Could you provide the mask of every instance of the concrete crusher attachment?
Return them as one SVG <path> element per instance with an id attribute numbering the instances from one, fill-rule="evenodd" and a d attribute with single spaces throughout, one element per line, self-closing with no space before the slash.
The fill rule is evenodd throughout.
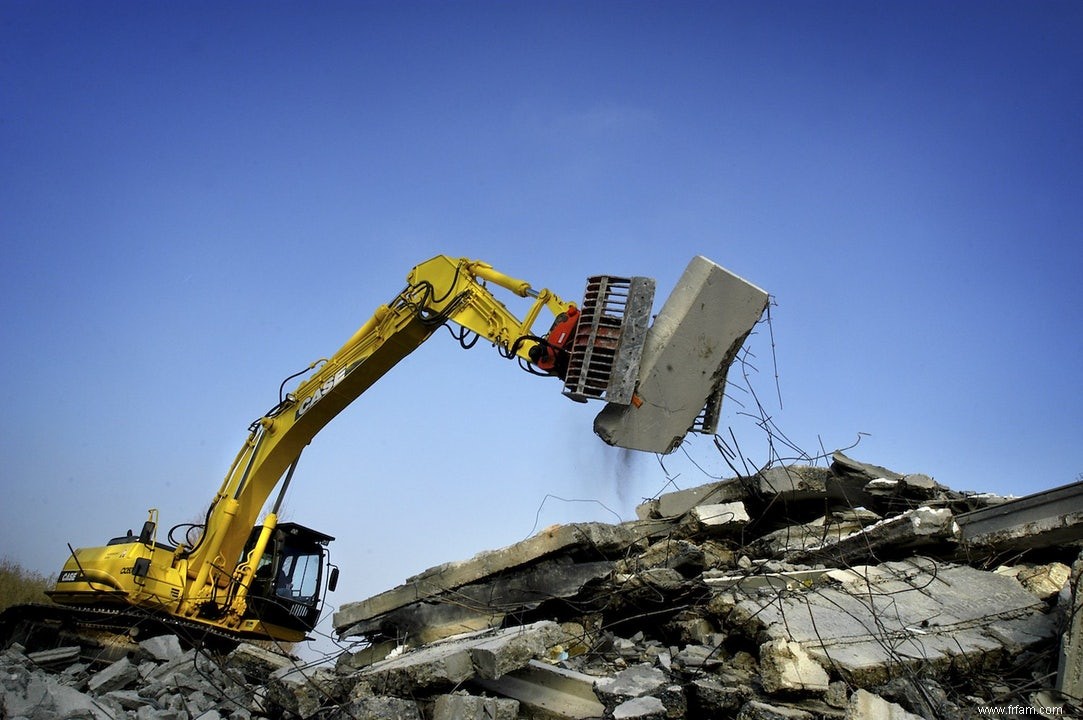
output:
<path id="1" fill-rule="evenodd" d="M 644 277 L 625 278 L 610 276 L 589 277 L 569 355 L 568 369 L 563 394 L 574 400 L 585 402 L 590 399 L 603 399 L 611 403 L 627 404 L 633 401 L 642 351 L 651 314 L 655 287 L 655 279 Z"/>
<path id="2" fill-rule="evenodd" d="M 700 255 L 691 261 L 653 323 L 648 329 L 655 284 L 651 278 L 619 278 L 604 276 L 590 278 L 570 356 L 564 393 L 575 400 L 603 399 L 607 404 L 595 418 L 594 431 L 609 445 L 664 454 L 674 451 L 689 432 L 713 434 L 716 430 L 728 369 L 767 305 L 769 294 Z"/>

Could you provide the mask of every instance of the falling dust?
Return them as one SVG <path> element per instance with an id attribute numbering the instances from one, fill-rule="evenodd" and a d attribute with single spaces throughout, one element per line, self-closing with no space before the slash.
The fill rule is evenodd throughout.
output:
<path id="1" fill-rule="evenodd" d="M 593 476 L 593 480 L 586 480 L 590 484 L 589 493 L 615 499 L 614 511 L 624 519 L 633 519 L 635 515 L 635 507 L 644 501 L 637 492 L 638 480 L 642 475 L 642 461 L 650 455 L 639 451 L 604 445 L 598 448 L 599 457 L 596 465 L 601 472 Z"/>

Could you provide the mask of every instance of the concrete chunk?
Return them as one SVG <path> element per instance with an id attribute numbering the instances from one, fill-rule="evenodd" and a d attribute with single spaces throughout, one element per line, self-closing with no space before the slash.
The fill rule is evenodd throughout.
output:
<path id="1" fill-rule="evenodd" d="M 493 632 L 477 633 L 442 641 L 375 663 L 361 671 L 361 676 L 380 692 L 407 693 L 419 689 L 454 686 L 475 677 L 485 680 L 496 679 L 509 672 L 526 666 L 534 657 L 544 654 L 550 644 L 557 642 L 563 636 L 558 624 L 548 621 L 541 621 L 533 624 Z"/>
<path id="2" fill-rule="evenodd" d="M 496 679 L 509 672 L 523 667 L 532 659 L 544 655 L 549 647 L 559 642 L 563 636 L 560 626 L 550 621 L 541 621 L 533 624 L 506 629 L 471 645 L 470 652 L 473 663 L 478 675 L 484 679 Z"/>
<path id="3" fill-rule="evenodd" d="M 849 535 L 836 539 L 829 538 L 821 545 L 789 553 L 784 556 L 789 562 L 807 564 L 828 561 L 843 565 L 858 562 L 875 556 L 879 553 L 894 553 L 896 558 L 901 551 L 911 552 L 917 547 L 942 545 L 955 541 L 958 529 L 950 510 L 919 507 L 896 516 L 873 524 Z"/>
<path id="4" fill-rule="evenodd" d="M 605 707 L 594 694 L 593 685 L 595 677 L 532 660 L 526 667 L 493 680 L 479 680 L 476 684 L 494 693 L 518 700 L 526 717 L 566 718 L 575 720 L 589 718 L 601 718 L 605 712 Z"/>
<path id="5" fill-rule="evenodd" d="M 613 676 L 596 681 L 594 685 L 595 694 L 607 705 L 615 706 L 627 700 L 656 694 L 662 691 L 668 684 L 668 679 L 662 671 L 647 665 L 632 665 Z"/>
<path id="6" fill-rule="evenodd" d="M 140 650 L 153 659 L 160 662 L 165 662 L 176 659 L 182 656 L 184 652 L 179 640 L 177 636 L 172 634 L 165 634 L 146 639 L 139 643 Z"/>
<path id="7" fill-rule="evenodd" d="M 694 507 L 691 512 L 692 519 L 698 529 L 718 531 L 743 527 L 750 519 L 750 518 L 743 502 L 731 502 L 700 505 Z"/>
<path id="8" fill-rule="evenodd" d="M 241 643 L 229 653 L 226 659 L 226 666 L 240 671 L 247 678 L 253 681 L 263 681 L 273 673 L 293 665 L 291 658 L 250 643 Z"/>
<path id="9" fill-rule="evenodd" d="M 33 663 L 41 667 L 47 667 L 55 665 L 65 665 L 77 661 L 82 649 L 78 646 L 65 646 L 30 653 L 26 657 Z"/>
<path id="10" fill-rule="evenodd" d="M 961 514 L 957 518 L 963 543 L 969 552 L 991 551 L 1000 553 L 1004 552 L 1060 546 L 1083 539 L 1083 481 L 1007 501 L 994 506 Z"/>
<path id="11" fill-rule="evenodd" d="M 593 422 L 595 431 L 609 445 L 665 454 L 677 448 L 710 398 L 724 387 L 727 371 L 747 337 L 767 306 L 767 293 L 700 255 L 690 262 L 647 333 L 641 358 L 637 396 L 643 402 L 627 405 L 607 404 Z"/>
<path id="12" fill-rule="evenodd" d="M 718 482 L 714 482 L 683 490 L 665 493 L 636 507 L 637 516 L 642 520 L 653 518 L 672 518 L 682 516 L 696 506 L 702 504 L 735 502 L 745 499 L 749 493 L 746 486 L 738 477 Z"/>
<path id="13" fill-rule="evenodd" d="M 534 562 L 558 553 L 570 553 L 580 548 L 588 548 L 594 553 L 618 553 L 643 538 L 643 531 L 631 525 L 611 525 L 595 522 L 552 526 L 523 541 L 501 549 L 479 553 L 469 560 L 449 563 L 432 568 L 409 579 L 402 585 L 362 601 L 343 605 L 333 617 L 333 625 L 341 637 L 357 634 L 355 626 L 405 606 L 502 572 Z"/>
<path id="14" fill-rule="evenodd" d="M 114 690 L 121 690 L 136 680 L 139 674 L 136 666 L 132 664 L 129 659 L 125 657 L 116 661 L 90 678 L 88 682 L 88 688 L 92 693 L 104 694 Z"/>
<path id="15" fill-rule="evenodd" d="M 800 643 L 781 639 L 776 639 L 763 644 L 760 649 L 761 680 L 764 688 L 768 693 L 813 691 L 822 692 L 827 690 L 830 680 L 828 675 L 822 666 L 809 656 Z"/>
<path id="16" fill-rule="evenodd" d="M 976 667 L 1014 649 L 1010 644 L 1029 637 L 1032 644 L 1055 633 L 1054 621 L 1045 613 L 1042 601 L 1011 578 L 965 566 L 940 565 L 931 561 L 890 563 L 830 573 L 844 582 L 834 587 L 817 586 L 800 592 L 766 595 L 737 592 L 730 610 L 736 610 L 770 638 L 796 641 L 822 666 L 831 668 L 859 687 L 885 681 L 906 668 L 920 665 L 927 670 L 947 671 L 956 665 Z M 726 612 L 724 594 L 711 600 L 713 610 Z"/>
<path id="17" fill-rule="evenodd" d="M 1071 698 L 1078 703 L 1083 703 L 1083 553 L 1073 565 L 1070 593 L 1065 593 L 1069 607 L 1067 627 L 1061 638 L 1056 687 L 1058 691 Z"/>
<path id="18" fill-rule="evenodd" d="M 635 698 L 625 701 L 614 708 L 612 715 L 615 720 L 662 720 L 667 717 L 667 711 L 661 700 L 655 697 L 649 696 Z"/>
<path id="19" fill-rule="evenodd" d="M 899 705 L 888 701 L 878 695 L 859 688 L 851 697 L 847 709 L 846 720 L 922 720 L 921 716 L 909 712 Z"/>
<path id="20" fill-rule="evenodd" d="M 433 707 L 432 720 L 517 720 L 519 708 L 519 702 L 515 699 L 483 697 L 468 694 L 463 692 L 438 696 Z"/>
<path id="21" fill-rule="evenodd" d="M 610 561 L 574 563 L 568 558 L 559 558 L 512 570 L 506 573 L 394 610 L 371 620 L 356 624 L 349 634 L 409 637 L 412 642 L 429 643 L 455 635 L 500 626 L 506 615 L 534 609 L 544 602 L 576 595 L 590 582 L 605 577 L 612 571 L 614 563 Z"/>

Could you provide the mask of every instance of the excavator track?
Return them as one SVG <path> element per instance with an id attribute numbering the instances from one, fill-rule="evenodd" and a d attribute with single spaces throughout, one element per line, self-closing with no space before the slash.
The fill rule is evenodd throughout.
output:
<path id="1" fill-rule="evenodd" d="M 94 664 L 108 664 L 136 650 L 140 641 L 164 634 L 175 634 L 183 648 L 197 647 L 219 652 L 228 652 L 240 642 L 238 638 L 202 625 L 179 619 L 131 609 L 110 609 L 42 604 L 25 604 L 11 607 L 0 613 L 0 649 L 17 643 L 29 654 L 66 647 L 78 647 L 80 660 Z"/>

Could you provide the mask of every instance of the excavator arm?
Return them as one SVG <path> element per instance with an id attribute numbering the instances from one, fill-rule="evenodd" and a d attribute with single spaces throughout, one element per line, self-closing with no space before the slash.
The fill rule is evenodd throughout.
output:
<path id="1" fill-rule="evenodd" d="M 158 542 L 158 511 L 153 509 L 140 534 L 115 538 L 103 547 L 74 549 L 50 596 L 70 611 L 61 624 L 101 626 L 107 619 L 120 628 L 155 616 L 169 632 L 178 624 L 228 636 L 301 640 L 318 620 L 326 556 L 322 548 L 334 538 L 293 523 L 278 523 L 278 513 L 302 452 L 322 428 L 444 324 L 460 326 L 459 340 L 468 347 L 477 337 L 489 341 L 503 357 L 520 361 L 535 373 L 560 377 L 565 395 L 574 400 L 602 399 L 607 403 L 595 421 L 595 432 L 609 444 L 653 452 L 670 453 L 688 431 L 713 432 L 728 366 L 767 303 L 767 294 L 704 258 L 695 258 L 649 329 L 655 283 L 649 278 L 590 277 L 581 307 L 475 260 L 437 256 L 411 269 L 406 286 L 389 304 L 381 305 L 335 354 L 311 364 L 297 387 L 249 427 L 249 433 L 207 510 L 206 520 L 180 541 Z M 15 637 L 10 628 L 56 626 L 56 606 L 26 606 L 0 621 L 4 639 Z M 533 301 L 523 318 L 517 317 L 493 294 L 496 288 Z M 555 318 L 547 332 L 539 336 L 533 329 L 544 309 Z M 277 575 L 289 570 L 289 595 L 281 595 Z M 256 520 L 277 488 L 277 495 L 258 527 Z M 305 589 L 295 591 L 299 576 Z"/>
<path id="2" fill-rule="evenodd" d="M 438 256 L 418 265 L 409 273 L 407 287 L 388 304 L 379 306 L 371 318 L 331 357 L 313 364 L 314 372 L 265 415 L 255 421 L 210 508 L 201 538 L 191 549 L 179 548 L 177 556 L 187 561 L 188 591 L 179 611 L 188 617 L 204 613 L 214 597 L 225 596 L 233 606 L 244 597 L 274 529 L 285 481 L 273 511 L 264 519 L 260 536 L 246 557 L 242 557 L 251 529 L 266 501 L 303 450 L 321 429 L 407 355 L 424 343 L 441 325 L 452 322 L 491 342 L 503 356 L 530 362 L 555 351 L 531 329 L 544 308 L 559 318 L 576 308 L 547 289 L 535 290 L 525 281 L 512 278 L 479 261 Z M 518 296 L 535 298 L 524 319 L 519 319 L 490 291 L 491 285 L 503 288 Z"/>

